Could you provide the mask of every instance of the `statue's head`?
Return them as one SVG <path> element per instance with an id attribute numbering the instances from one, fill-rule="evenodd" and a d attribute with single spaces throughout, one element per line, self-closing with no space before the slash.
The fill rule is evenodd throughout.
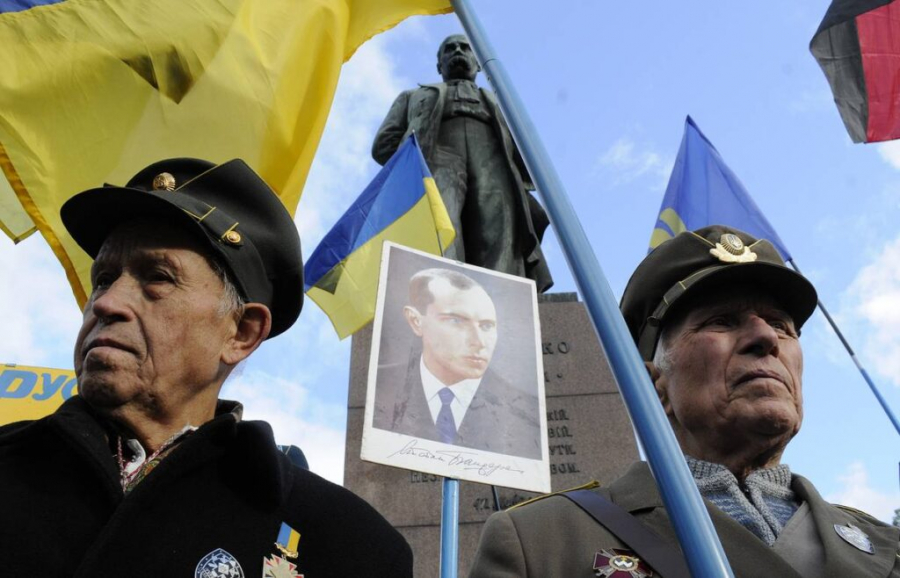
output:
<path id="1" fill-rule="evenodd" d="M 477 74 L 481 70 L 468 39 L 465 35 L 458 34 L 449 36 L 441 43 L 437 55 L 438 59 L 437 68 L 445 81 L 463 79 L 474 80 Z"/>

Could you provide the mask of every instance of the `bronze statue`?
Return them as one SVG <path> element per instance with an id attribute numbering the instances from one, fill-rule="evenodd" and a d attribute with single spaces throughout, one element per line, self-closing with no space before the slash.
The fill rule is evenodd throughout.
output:
<path id="1" fill-rule="evenodd" d="M 373 158 L 383 166 L 410 134 L 415 133 L 457 233 L 456 239 L 444 256 L 490 269 L 533 279 L 540 293 L 552 287 L 552 279 L 539 243 L 550 220 L 531 192 L 534 186 L 500 111 L 495 95 L 490 91 L 477 87 L 474 81 L 480 68 L 468 39 L 463 35 L 453 35 L 446 38 L 439 47 L 437 68 L 444 81 L 405 91 L 397 97 L 376 135 L 372 150 Z"/>

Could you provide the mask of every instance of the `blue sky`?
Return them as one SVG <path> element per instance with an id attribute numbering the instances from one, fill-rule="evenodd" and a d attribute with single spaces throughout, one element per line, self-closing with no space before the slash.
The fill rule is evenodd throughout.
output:
<path id="1" fill-rule="evenodd" d="M 685 1 L 600 3 L 595 0 L 571 0 L 550 4 L 531 0 L 479 2 L 478 10 L 543 139 L 617 297 L 645 251 L 680 140 L 685 116 L 690 114 L 746 186 L 812 281 L 896 412 L 900 413 L 900 180 L 900 144 L 853 145 L 843 128 L 824 77 L 806 47 L 827 7 L 828 0 L 797 0 L 779 5 L 778 12 L 755 3 Z M 805 417 L 803 427 L 784 455 L 793 470 L 813 480 L 828 499 L 865 509 L 886 520 L 899 507 L 898 472 L 900 440 L 837 340 L 817 312 L 803 331 Z M 418 83 L 438 82 L 434 53 L 444 36 L 462 30 L 454 15 L 411 19 L 369 42 L 345 65 L 332 112 L 296 218 L 307 255 L 379 169 L 368 153 L 374 133 L 397 93 Z M 323 314 L 309 301 L 296 327 L 266 345 L 227 384 L 223 396 L 244 400 L 247 417 L 271 420 L 281 441 L 298 444 L 308 453 L 312 469 L 338 482 L 342 479 L 350 339 L 340 343 Z M 0 323 L 8 336 L 0 344 L 0 362 L 71 368 L 71 347 L 81 319 L 62 272 L 42 240 L 36 235 L 16 247 L 0 239 Z M 576 290 L 552 232 L 544 243 L 558 291 Z"/>

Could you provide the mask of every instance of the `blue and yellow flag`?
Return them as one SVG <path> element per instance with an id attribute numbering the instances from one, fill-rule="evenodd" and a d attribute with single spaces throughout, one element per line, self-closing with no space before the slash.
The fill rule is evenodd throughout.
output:
<path id="1" fill-rule="evenodd" d="M 39 367 L 23 366 L 11 364 L 0 364 L 0 426 L 17 421 L 39 419 L 52 413 L 66 400 L 77 393 L 77 383 L 74 371 Z"/>
<path id="2" fill-rule="evenodd" d="M 218 163 L 242 157 L 275 190 L 293 215 L 330 109 L 342 65 L 364 41 L 411 15 L 445 13 L 453 9 L 447 0 L 0 0 L 0 167 L 20 206 L 10 202 L 9 189 L 0 186 L 0 229 L 15 239 L 24 237 L 35 224 L 63 264 L 80 306 L 90 291 L 90 260 L 66 233 L 59 217 L 59 208 L 72 194 L 107 183 L 122 185 L 141 168 L 166 157 L 198 157 Z M 34 224 L 22 220 L 21 206 Z"/>
<path id="3" fill-rule="evenodd" d="M 689 115 L 685 122 L 684 134 L 650 242 L 650 251 L 682 231 L 696 229 L 715 224 L 726 225 L 742 230 L 758 238 L 767 239 L 775 245 L 785 260 L 792 258 L 786 247 L 737 177 L 726 164 L 716 149 L 695 124 Z"/>
<path id="4" fill-rule="evenodd" d="M 326 236 L 308 259 L 305 268 L 306 292 L 328 316 L 341 339 L 351 334 L 373 319 L 383 242 L 387 240 L 434 254 L 440 255 L 454 239 L 456 233 L 414 135 L 408 138 Z"/>

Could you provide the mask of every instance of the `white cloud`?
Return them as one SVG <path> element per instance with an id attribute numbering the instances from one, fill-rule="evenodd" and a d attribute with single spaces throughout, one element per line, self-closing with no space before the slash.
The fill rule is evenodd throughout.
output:
<path id="1" fill-rule="evenodd" d="M 900 235 L 892 241 L 888 242 L 869 264 L 861 269 L 846 292 L 844 298 L 845 307 L 841 318 L 853 318 L 854 324 L 865 324 L 862 350 L 867 363 L 871 364 L 879 374 L 893 381 L 895 385 L 900 386 L 900 332 L 896 331 L 900 324 Z"/>
<path id="2" fill-rule="evenodd" d="M 306 456 L 312 471 L 338 484 L 342 483 L 344 459 L 345 431 L 343 427 L 333 427 L 333 425 L 343 426 L 346 420 L 344 406 L 322 403 L 310 389 L 299 379 L 288 379 L 259 371 L 248 371 L 231 377 L 223 388 L 222 397 L 240 400 L 244 407 L 244 420 L 264 420 L 272 426 L 277 444 L 300 446 Z"/>
<path id="3" fill-rule="evenodd" d="M 15 247 L 9 246 L 0 251 L 0 268 L 3 272 L 3 281 L 0 285 L 0 324 L 5 334 L 0 341 L 0 362 L 67 368 L 72 367 L 71 354 L 76 335 L 81 323 L 81 315 L 63 270 L 40 235 L 36 234 Z"/>
<path id="4" fill-rule="evenodd" d="M 626 184 L 646 176 L 653 178 L 653 188 L 660 188 L 664 187 L 670 175 L 674 160 L 663 156 L 648 147 L 640 147 L 633 141 L 626 137 L 621 137 L 599 158 L 598 168 L 612 173 L 612 180 L 614 185 Z"/>
<path id="5" fill-rule="evenodd" d="M 852 507 L 863 511 L 887 523 L 892 523 L 895 509 L 900 508 L 900 492 L 893 492 L 883 493 L 871 487 L 869 483 L 868 473 L 864 465 L 860 462 L 855 462 L 850 465 L 845 474 L 838 477 L 842 486 L 840 490 L 825 497 L 827 501 Z"/>
<path id="6" fill-rule="evenodd" d="M 877 150 L 882 159 L 896 169 L 900 169 L 900 141 L 893 140 L 881 143 L 877 145 Z"/>
<path id="7" fill-rule="evenodd" d="M 314 246 L 362 191 L 380 167 L 371 157 L 371 147 L 376 131 L 394 99 L 405 88 L 395 73 L 393 62 L 380 35 L 364 44 L 343 68 L 332 108 L 297 212 L 296 219 L 308 256 Z"/>

